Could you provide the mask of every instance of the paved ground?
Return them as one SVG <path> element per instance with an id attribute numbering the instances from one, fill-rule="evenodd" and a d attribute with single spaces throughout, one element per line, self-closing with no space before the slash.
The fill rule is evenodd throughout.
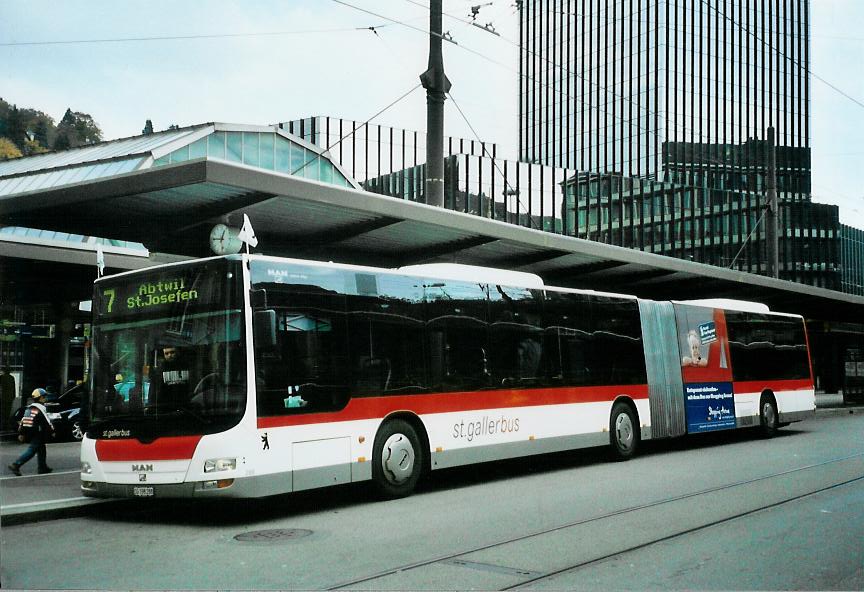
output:
<path id="1" fill-rule="evenodd" d="M 36 459 L 31 460 L 22 470 L 24 477 L 14 477 L 6 466 L 24 450 L 24 446 L 8 439 L 0 443 L 0 516 L 3 525 L 8 525 L 87 514 L 94 505 L 107 504 L 127 504 L 135 500 L 101 500 L 83 497 L 80 492 L 79 465 L 77 443 L 51 443 L 48 448 L 48 463 L 56 471 L 48 475 L 36 475 Z M 864 414 L 864 406 L 843 406 L 841 394 L 819 394 L 817 398 L 817 417 L 844 414 Z"/>
<path id="2" fill-rule="evenodd" d="M 0 537 L 0 586 L 11 589 L 262 590 L 496 590 L 513 588 L 542 590 L 864 590 L 864 413 L 820 417 L 785 428 L 768 440 L 747 429 L 646 443 L 640 455 L 626 463 L 606 462 L 602 450 L 587 450 L 445 470 L 424 481 L 413 497 L 379 502 L 367 487 L 353 485 L 234 503 L 163 500 L 91 508 L 86 516 L 5 526 Z M 34 548 L 43 561 L 33 570 Z"/>

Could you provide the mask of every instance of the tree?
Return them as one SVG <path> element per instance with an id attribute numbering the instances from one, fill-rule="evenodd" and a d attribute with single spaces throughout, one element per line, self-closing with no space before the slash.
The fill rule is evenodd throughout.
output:
<path id="1" fill-rule="evenodd" d="M 56 137 L 53 145 L 53 149 L 57 151 L 67 150 L 72 147 L 71 144 L 68 133 L 64 131 L 62 133 L 58 131 L 58 133 Z"/>
<path id="2" fill-rule="evenodd" d="M 46 149 L 49 147 L 49 142 L 48 138 L 49 132 L 48 121 L 41 118 L 37 120 L 33 133 L 33 140 Z"/>
<path id="3" fill-rule="evenodd" d="M 151 120 L 147 119 L 144 127 L 142 131 L 143 136 L 144 135 L 150 135 L 154 133 L 153 125 Z"/>
<path id="4" fill-rule="evenodd" d="M 15 104 L 9 111 L 7 117 L 5 134 L 7 138 L 13 142 L 19 149 L 23 149 L 26 138 L 26 128 L 21 113 Z"/>
<path id="5" fill-rule="evenodd" d="M 179 129 L 179 126 L 176 124 L 171 124 L 173 125 L 169 125 L 167 129 L 170 130 L 175 130 Z"/>
<path id="6" fill-rule="evenodd" d="M 0 137 L 0 161 L 21 157 L 22 153 L 12 141 L 5 137 Z"/>
<path id="7" fill-rule="evenodd" d="M 57 128 L 57 135 L 54 145 L 54 150 L 61 150 L 102 141 L 102 133 L 97 124 L 89 114 L 78 112 L 72 112 L 70 107 L 66 111 Z"/>

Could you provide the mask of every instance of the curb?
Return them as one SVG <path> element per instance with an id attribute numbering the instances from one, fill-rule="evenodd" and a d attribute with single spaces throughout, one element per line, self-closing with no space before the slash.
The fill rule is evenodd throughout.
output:
<path id="1" fill-rule="evenodd" d="M 834 407 L 826 408 L 816 408 L 816 417 L 827 417 L 851 415 L 864 413 L 864 406 L 859 405 L 857 406 Z"/>
<path id="2" fill-rule="evenodd" d="M 4 526 L 9 526 L 32 523 L 49 520 L 86 516 L 94 513 L 96 507 L 103 507 L 107 505 L 118 506 L 126 504 L 131 500 L 121 499 L 100 499 L 80 497 L 8 505 L 3 507 L 0 513 L 0 522 Z"/>

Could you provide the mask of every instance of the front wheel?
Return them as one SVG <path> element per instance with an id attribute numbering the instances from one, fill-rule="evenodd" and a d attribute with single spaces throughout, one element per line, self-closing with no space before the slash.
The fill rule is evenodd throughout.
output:
<path id="1" fill-rule="evenodd" d="M 763 395 L 760 401 L 760 426 L 761 432 L 764 437 L 771 437 L 775 435 L 779 425 L 777 409 L 773 397 L 767 395 Z"/>
<path id="2" fill-rule="evenodd" d="M 619 402 L 613 406 L 610 418 L 610 444 L 613 458 L 617 460 L 628 460 L 635 455 L 639 444 L 640 436 L 639 425 L 634 411 L 629 405 Z"/>
<path id="3" fill-rule="evenodd" d="M 378 494 L 387 499 L 394 499 L 407 496 L 413 491 L 419 479 L 424 460 L 424 454 L 416 431 L 410 423 L 400 419 L 394 419 L 386 422 L 379 431 L 376 437 L 373 449 L 373 460 L 372 475 Z"/>

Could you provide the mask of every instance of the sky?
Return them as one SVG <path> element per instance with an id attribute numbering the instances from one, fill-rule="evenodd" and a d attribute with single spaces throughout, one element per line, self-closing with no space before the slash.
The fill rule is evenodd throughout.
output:
<path id="1" fill-rule="evenodd" d="M 58 0 L 48 3 L 25 0 L 0 0 L 0 97 L 14 104 L 40 109 L 59 121 L 67 107 L 93 115 L 107 139 L 140 135 L 146 119 L 151 119 L 156 130 L 211 121 L 265 125 L 315 115 L 335 116 L 416 130 L 425 129 L 425 91 L 417 87 L 419 74 L 426 70 L 428 50 L 428 0 L 105 0 Z M 858 177 L 864 166 L 864 34 L 864 0 L 811 0 L 811 130 L 813 201 L 840 205 L 840 221 L 864 229 L 864 187 Z M 457 44 L 444 43 L 445 68 L 453 86 L 445 108 L 445 135 L 497 142 L 501 156 L 516 157 L 518 118 L 518 33 L 515 0 L 444 0 L 444 28 Z M 495 27 L 497 37 L 470 23 L 471 5 L 482 4 L 475 23 Z"/>

